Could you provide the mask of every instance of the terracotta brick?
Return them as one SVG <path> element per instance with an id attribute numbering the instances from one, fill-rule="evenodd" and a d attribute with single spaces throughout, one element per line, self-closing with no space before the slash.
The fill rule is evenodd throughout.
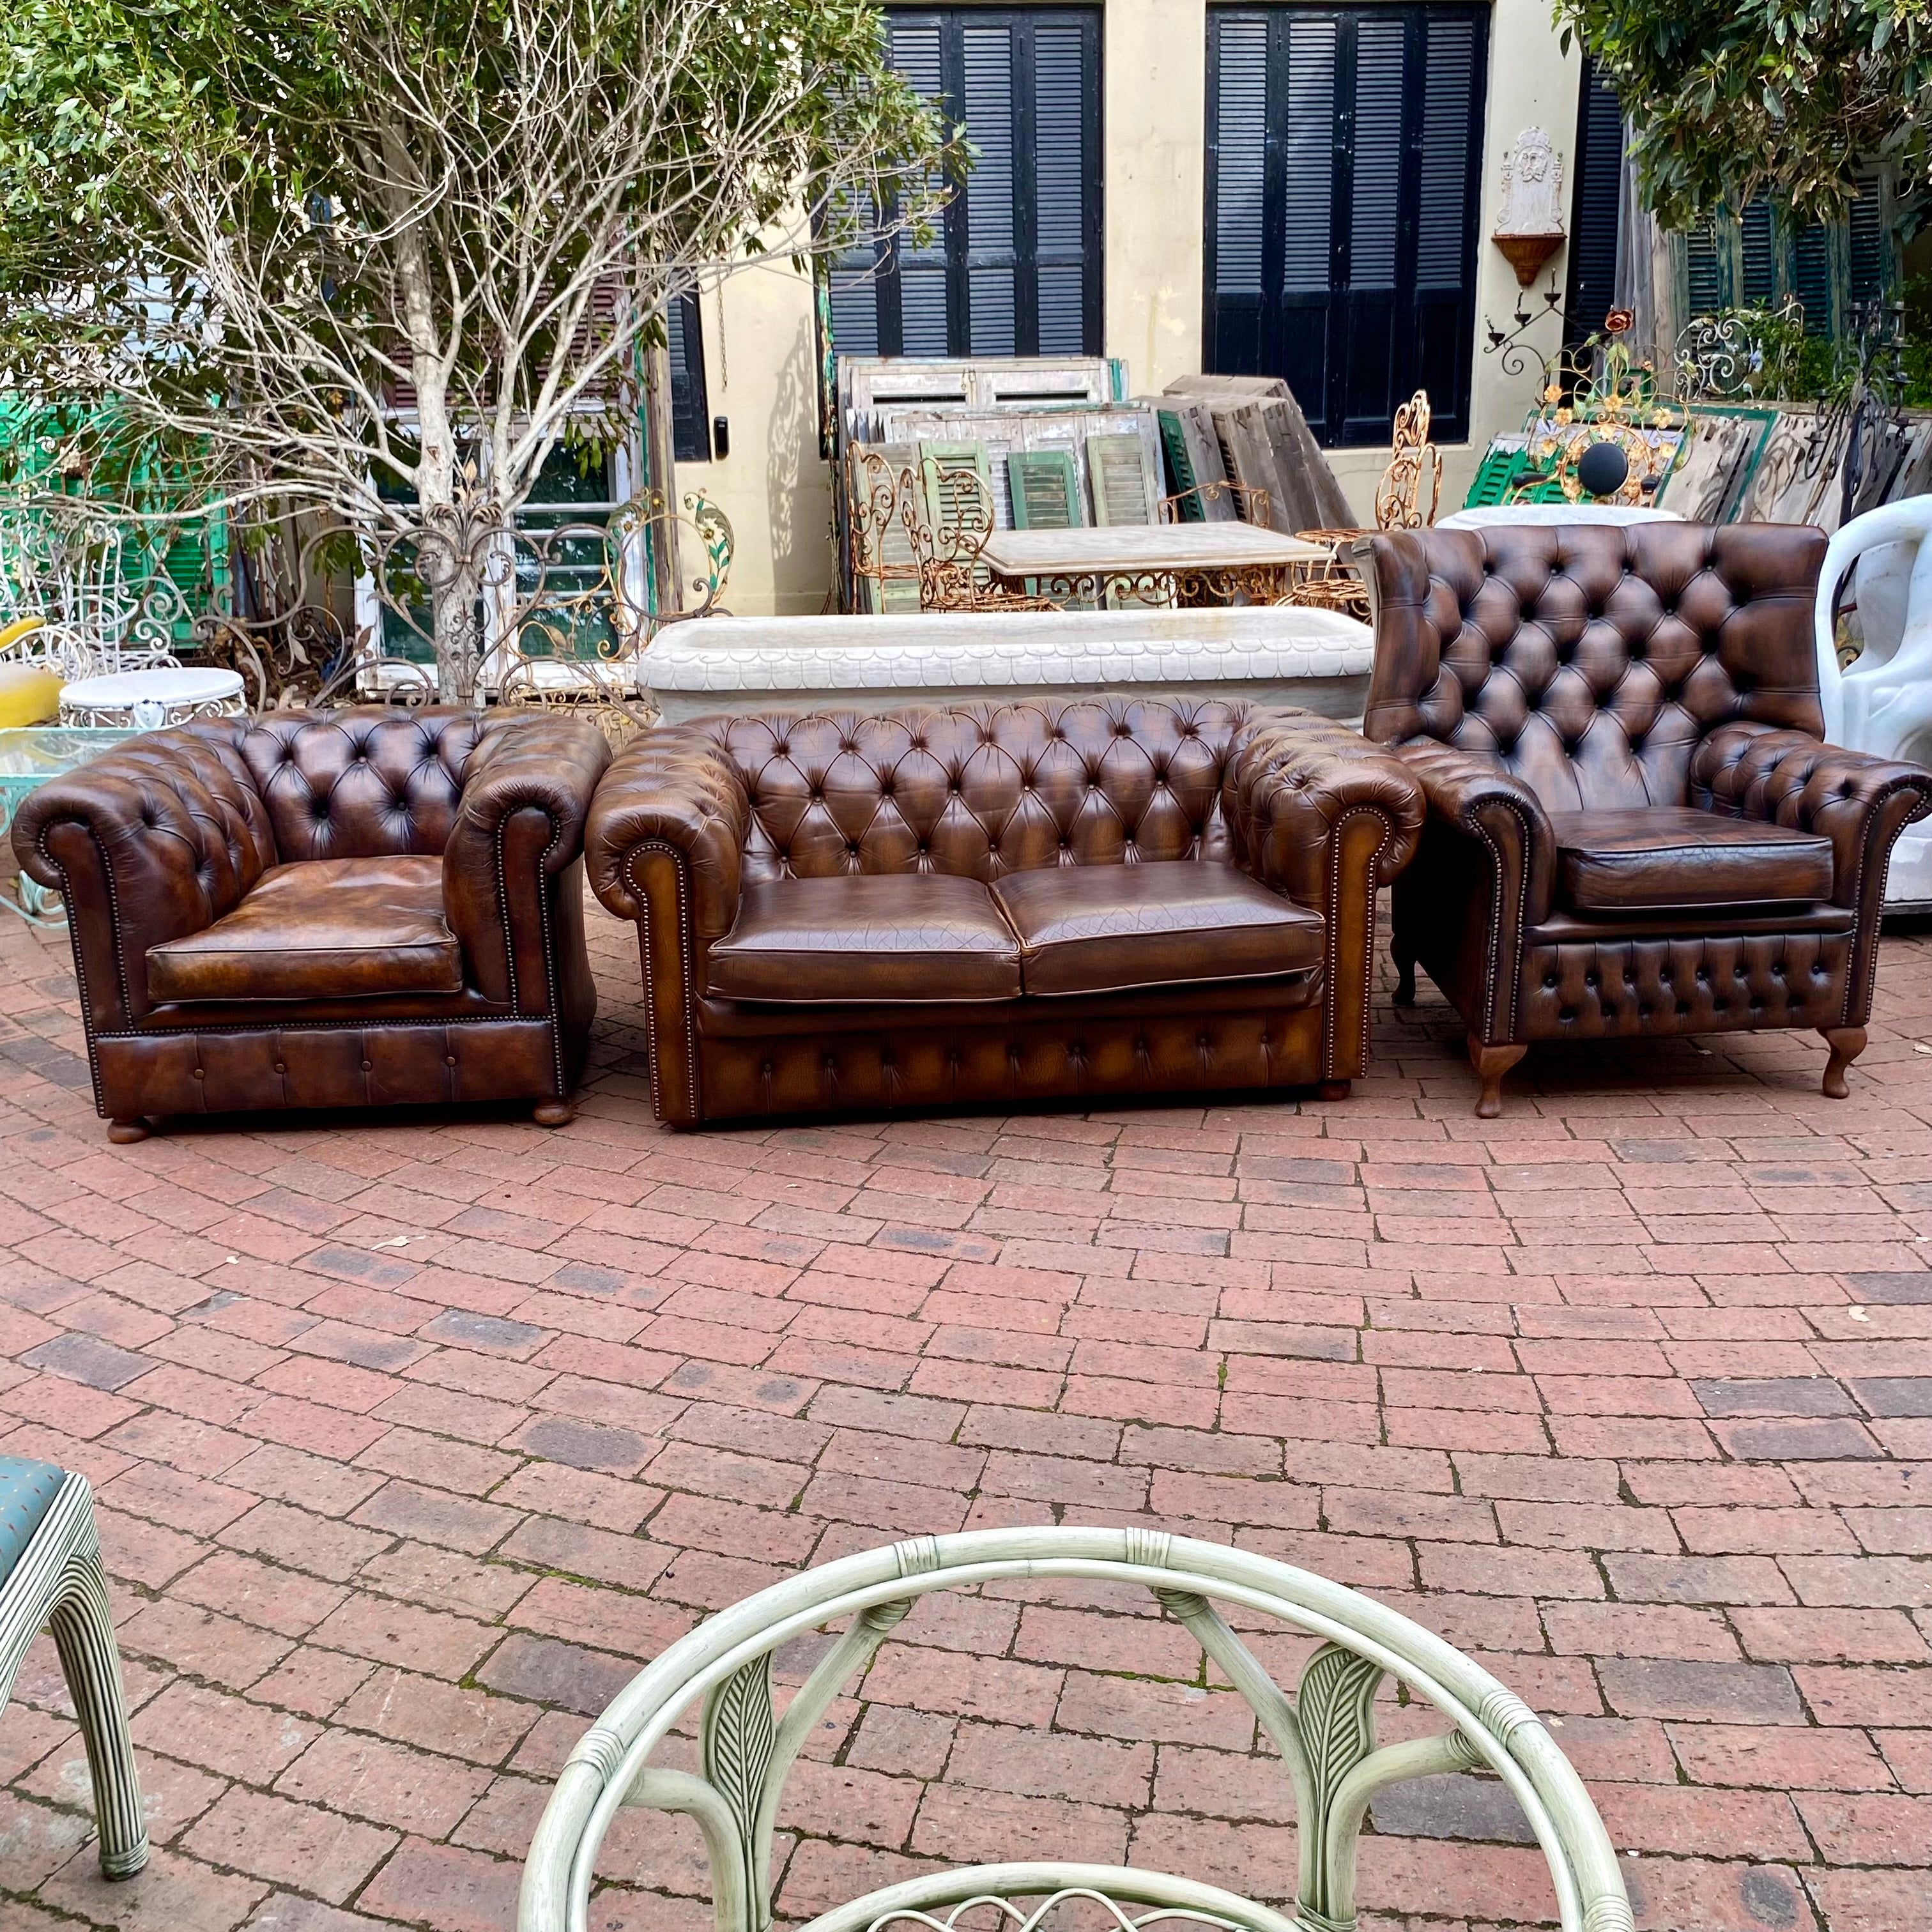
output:
<path id="1" fill-rule="evenodd" d="M 454 1680 L 464 1676 L 494 1640 L 495 1634 L 474 1619 L 422 1608 L 358 1592 L 332 1612 L 310 1633 L 310 1640 L 319 1645 Z"/>
<path id="2" fill-rule="evenodd" d="M 438 1756 L 375 1738 L 335 1730 L 323 1735 L 276 1780 L 275 1790 L 284 1796 L 316 1803 L 407 1832 L 438 1839 L 446 1837 L 492 1781 L 488 1772 L 457 1760 Z"/>
<path id="3" fill-rule="evenodd" d="M 242 1924 L 268 1891 L 265 1883 L 238 1874 L 219 1872 L 195 1858 L 164 1848 L 154 1852 L 134 1888 L 117 1887 L 103 1880 L 92 1857 L 74 1858 L 39 1888 L 38 1897 L 49 1908 L 97 1923 L 110 1922 L 125 1932 L 177 1932 L 191 1925 L 196 1932 L 228 1932 Z"/>
<path id="4" fill-rule="evenodd" d="M 230 1790 L 187 1834 L 184 1848 L 215 1863 L 278 1882 L 297 1884 L 332 1904 L 343 1904 L 397 1842 L 396 1835 L 310 1805 L 237 1788 Z"/>
<path id="5" fill-rule="evenodd" d="M 1694 1723 L 1667 1726 L 1671 1744 L 1688 1775 L 1697 1784 L 1761 1787 L 1774 1790 L 1814 1788 L 1859 1790 L 1885 1784 L 1885 1771 L 1872 1744 L 1862 1734 L 1852 1731 L 1774 1726 Z"/>
<path id="6" fill-rule="evenodd" d="M 518 1862 L 413 1838 L 406 1840 L 362 1894 L 358 1904 L 370 1912 L 428 1925 L 435 1932 L 504 1932 L 513 1924 L 521 1868 Z"/>
<path id="7" fill-rule="evenodd" d="M 460 1688 L 398 1669 L 378 1669 L 337 1713 L 338 1722 L 402 1742 L 446 1753 L 488 1766 L 503 1763 L 541 1714 L 536 1706 L 478 1689 Z"/>

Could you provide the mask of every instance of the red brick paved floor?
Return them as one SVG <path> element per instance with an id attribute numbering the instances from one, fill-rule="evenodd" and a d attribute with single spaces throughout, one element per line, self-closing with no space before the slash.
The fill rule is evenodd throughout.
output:
<path id="1" fill-rule="evenodd" d="M 97 1481 L 158 1852 L 134 1886 L 109 1889 L 93 1874 L 82 1762 L 49 1657 L 36 1654 L 0 1730 L 0 1924 L 28 1932 L 82 1920 L 139 1932 L 344 1932 L 393 1919 L 457 1932 L 508 1926 L 522 1852 L 560 1756 L 635 1664 L 700 1615 L 805 1562 L 911 1532 L 1041 1519 L 1154 1522 L 1282 1555 L 1376 1593 L 1465 1647 L 1552 1717 L 1622 1847 L 1643 1927 L 1899 1932 L 1932 1912 L 1932 944 L 1888 941 L 1874 1041 L 1844 1104 L 1817 1096 L 1822 1048 L 1808 1035 L 1534 1057 L 1502 1122 L 1478 1123 L 1445 1008 L 1377 1016 L 1376 1073 L 1346 1105 L 1194 1106 L 670 1137 L 649 1120 L 628 932 L 592 914 L 604 1006 L 598 1075 L 568 1132 L 486 1116 L 271 1123 L 110 1147 L 89 1105 L 64 940 L 0 927 L 0 1448 L 80 1466 Z M 1141 1604 L 1066 1592 L 924 1606 L 797 1774 L 781 1910 L 793 1918 L 927 1861 L 1052 1852 L 1162 1864 L 1275 1898 L 1292 1884 L 1284 1778 L 1178 1629 Z M 1373 1926 L 1537 1921 L 1551 1896 L 1498 1786 L 1462 1780 L 1384 1807 L 1362 1862 Z M 679 1932 L 705 1924 L 693 1837 L 640 1816 L 613 1842 L 598 1932 Z"/>

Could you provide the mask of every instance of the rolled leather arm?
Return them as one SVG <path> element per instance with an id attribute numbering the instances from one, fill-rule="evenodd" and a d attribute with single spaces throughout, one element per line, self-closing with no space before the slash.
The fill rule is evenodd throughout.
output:
<path id="1" fill-rule="evenodd" d="M 230 910 L 278 855 L 268 812 L 235 743 L 245 720 L 214 719 L 140 736 L 35 788 L 20 806 L 11 830 L 14 849 L 22 872 L 41 886 L 63 895 L 90 1026 L 97 1032 L 124 1027 L 152 1010 L 146 974 L 148 948 L 204 929 Z"/>
<path id="2" fill-rule="evenodd" d="M 568 716 L 512 710 L 494 712 L 487 720 L 465 765 L 458 813 L 458 830 L 494 839 L 503 820 L 514 812 L 527 808 L 543 812 L 551 820 L 554 836 L 544 861 L 544 871 L 554 873 L 580 855 L 591 802 L 611 757 L 608 741 L 594 723 Z"/>
<path id="3" fill-rule="evenodd" d="M 594 724 L 569 716 L 510 709 L 490 716 L 466 762 L 455 820 L 443 855 L 445 914 L 460 941 L 473 982 L 484 996 L 524 1014 L 552 1010 L 555 893 L 582 889 L 559 880 L 581 857 L 585 827 L 596 786 L 610 759 L 608 742 Z"/>
<path id="4" fill-rule="evenodd" d="M 694 930 L 707 940 L 728 932 L 737 913 L 742 847 L 750 824 L 750 803 L 743 784 L 729 758 L 707 736 L 674 726 L 643 734 L 614 760 L 592 806 L 586 841 L 592 888 L 609 910 L 634 921 L 645 916 L 629 860 L 640 848 L 668 846 L 687 868 Z"/>
<path id="5" fill-rule="evenodd" d="M 1892 844 L 1906 826 L 1932 811 L 1932 773 L 1917 765 L 1831 746 L 1804 732 L 1742 721 L 1719 726 L 1702 738 L 1693 756 L 1690 779 L 1692 802 L 1723 814 L 1828 837 L 1834 851 L 1834 903 L 1848 908 L 1868 908 L 1875 922 L 1882 905 L 1884 877 Z"/>
<path id="6" fill-rule="evenodd" d="M 1323 915 L 1327 927 L 1324 1072 L 1328 1079 L 1352 1079 L 1365 1070 L 1378 887 L 1402 869 L 1414 851 L 1426 816 L 1420 789 L 1400 759 L 1332 721 L 1304 712 L 1281 712 L 1259 718 L 1229 764 L 1225 808 L 1238 856 L 1258 880 Z"/>
<path id="7" fill-rule="evenodd" d="M 738 913 L 742 846 L 751 822 L 750 800 L 733 764 L 706 736 L 675 726 L 644 734 L 616 758 L 593 802 L 586 842 L 591 886 L 608 910 L 638 924 L 646 1005 L 654 1108 L 660 1120 L 687 1125 L 700 1118 L 694 1021 L 703 959 L 710 943 L 729 932 Z"/>
<path id="8" fill-rule="evenodd" d="M 1399 755 L 1422 786 L 1431 818 L 1480 844 L 1489 854 L 1503 930 L 1520 938 L 1522 928 L 1547 917 L 1553 896 L 1556 861 L 1555 837 L 1542 804 L 1532 789 L 1490 756 L 1432 741 L 1417 741 L 1399 747 Z"/>

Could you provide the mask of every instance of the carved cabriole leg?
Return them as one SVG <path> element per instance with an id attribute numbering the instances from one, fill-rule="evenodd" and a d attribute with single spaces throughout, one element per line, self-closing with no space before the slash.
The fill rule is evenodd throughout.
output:
<path id="1" fill-rule="evenodd" d="M 117 1117 L 110 1120 L 108 1129 L 108 1137 L 111 1143 L 117 1144 L 132 1144 L 149 1138 L 150 1130 L 146 1120 L 139 1117 Z"/>
<path id="2" fill-rule="evenodd" d="M 1527 1053 L 1527 1043 L 1481 1044 L 1472 1033 L 1468 1042 L 1468 1058 L 1480 1083 L 1478 1101 L 1474 1111 L 1477 1118 L 1497 1119 L 1502 1112 L 1502 1085 L 1504 1076 Z"/>
<path id="3" fill-rule="evenodd" d="M 1397 974 L 1397 982 L 1393 997 L 1394 1004 L 1400 1006 L 1412 1006 L 1416 1003 L 1416 956 L 1398 943 L 1392 940 L 1392 953 Z"/>
<path id="4" fill-rule="evenodd" d="M 1845 1074 L 1851 1063 L 1863 1052 L 1868 1042 L 1868 1031 L 1863 1028 L 1838 1028 L 1819 1029 L 1831 1052 L 1821 1089 L 1825 1096 L 1836 1100 L 1846 1098 L 1850 1091 Z"/>

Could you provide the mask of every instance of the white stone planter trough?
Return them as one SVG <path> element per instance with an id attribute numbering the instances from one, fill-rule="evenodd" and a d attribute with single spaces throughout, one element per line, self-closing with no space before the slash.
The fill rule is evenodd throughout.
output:
<path id="1" fill-rule="evenodd" d="M 666 722 L 675 723 L 707 712 L 787 707 L 855 707 L 868 710 L 1035 695 L 1192 694 L 1298 706 L 1334 718 L 1358 720 L 1364 709 L 1373 650 L 1369 627 L 1334 611 L 1270 606 L 1201 610 L 698 619 L 669 626 L 655 638 L 642 657 L 642 680 Z"/>

